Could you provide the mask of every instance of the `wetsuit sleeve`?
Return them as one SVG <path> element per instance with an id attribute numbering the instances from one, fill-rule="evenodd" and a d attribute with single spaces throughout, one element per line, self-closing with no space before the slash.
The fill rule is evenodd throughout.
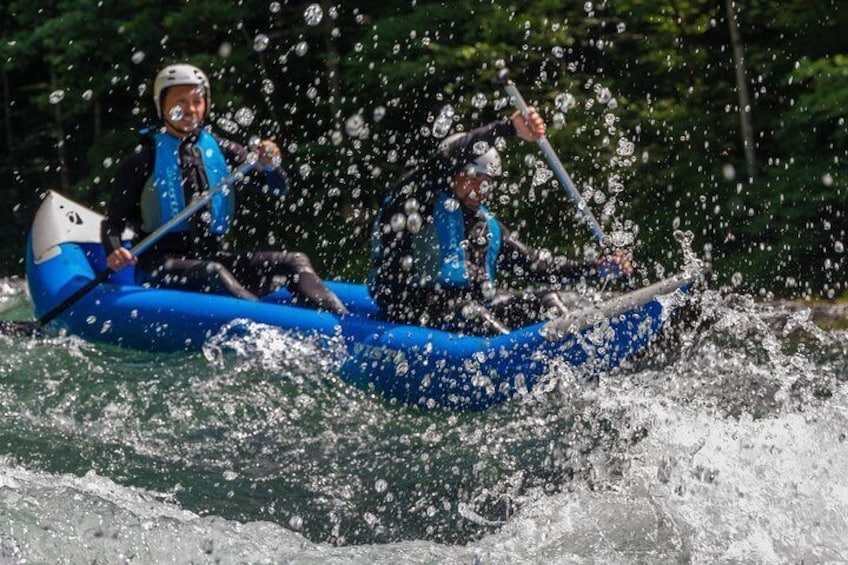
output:
<path id="1" fill-rule="evenodd" d="M 259 168 L 264 174 L 265 181 L 264 186 L 268 186 L 268 190 L 273 196 L 281 197 L 288 193 L 290 185 L 288 177 L 284 170 L 281 166 L 273 168 L 268 168 L 260 166 Z M 242 145 L 227 139 L 216 138 L 227 162 L 233 167 L 237 167 L 246 162 L 248 155 L 248 150 Z M 256 181 L 252 184 L 262 187 L 262 183 Z"/>
<path id="2" fill-rule="evenodd" d="M 499 270 L 510 276 L 530 280 L 541 283 L 556 283 L 581 280 L 579 279 L 597 275 L 597 264 L 592 261 L 581 261 L 559 256 L 554 256 L 548 251 L 534 248 L 520 241 L 516 232 L 512 232 L 501 224 L 503 247 L 499 262 Z"/>
<path id="3" fill-rule="evenodd" d="M 108 255 L 121 246 L 121 234 L 128 225 L 137 225 L 141 218 L 140 202 L 143 189 L 147 180 L 151 175 L 153 170 L 153 151 L 149 144 L 140 144 L 133 153 L 120 162 L 117 168 L 113 181 L 113 186 L 105 217 L 101 224 L 101 241 Z"/>

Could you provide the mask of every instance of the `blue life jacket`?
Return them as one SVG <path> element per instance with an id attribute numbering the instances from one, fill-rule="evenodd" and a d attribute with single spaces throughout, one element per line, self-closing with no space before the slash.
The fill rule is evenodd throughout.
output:
<path id="1" fill-rule="evenodd" d="M 467 288 L 471 283 L 468 273 L 466 252 L 461 243 L 465 238 L 465 231 L 462 211 L 460 207 L 450 210 L 444 204 L 453 197 L 445 192 L 441 192 L 437 197 L 433 213 L 434 221 L 439 247 L 439 269 L 437 281 L 446 286 Z M 481 205 L 478 210 L 486 221 L 489 232 L 491 236 L 486 254 L 485 265 L 489 280 L 494 282 L 496 277 L 496 267 L 502 244 L 502 235 L 500 225 L 494 217 L 485 206 Z"/>
<path id="2" fill-rule="evenodd" d="M 150 179 L 153 183 L 158 196 L 159 218 L 144 218 L 144 224 L 155 223 L 157 228 L 179 214 L 186 206 L 182 182 L 182 174 L 179 162 L 179 148 L 182 141 L 167 133 L 157 132 L 152 135 L 155 146 L 154 170 Z M 223 154 L 215 138 L 203 129 L 194 145 L 199 151 L 210 188 L 216 186 L 230 173 Z M 211 220 L 208 229 L 212 234 L 223 235 L 229 230 L 235 211 L 235 195 L 232 189 L 227 188 L 215 194 L 209 205 Z M 175 232 L 191 230 L 187 220 L 174 228 Z"/>
<path id="3" fill-rule="evenodd" d="M 467 268 L 467 254 L 461 243 L 466 238 L 463 213 L 459 206 L 449 211 L 445 204 L 453 197 L 448 192 L 439 192 L 433 208 L 433 221 L 425 223 L 419 232 L 406 235 L 410 238 L 409 252 L 414 265 L 413 286 L 421 288 L 430 287 L 437 283 L 445 287 L 468 288 L 473 284 Z M 391 196 L 383 202 L 383 213 L 377 215 L 372 229 L 371 246 L 372 267 L 368 277 L 369 288 L 399 280 L 399 273 L 381 273 L 381 267 L 387 258 L 382 239 L 384 223 L 388 220 L 383 216 L 391 205 Z M 488 230 L 491 235 L 486 253 L 485 264 L 488 280 L 495 282 L 497 261 L 502 247 L 502 230 L 496 219 L 483 205 L 478 209 L 486 221 Z"/>

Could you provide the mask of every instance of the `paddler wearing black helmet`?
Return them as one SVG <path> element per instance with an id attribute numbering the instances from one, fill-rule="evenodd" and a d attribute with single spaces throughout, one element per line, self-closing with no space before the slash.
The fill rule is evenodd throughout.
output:
<path id="1" fill-rule="evenodd" d="M 516 137 L 526 141 L 534 141 L 545 133 L 545 122 L 535 108 L 530 107 L 526 119 L 518 110 L 511 116 L 467 132 L 448 136 L 428 159 L 410 170 L 395 183 L 379 211 L 372 232 L 372 266 L 369 278 L 369 290 L 386 318 L 395 321 L 487 335 L 508 333 L 510 326 L 527 324 L 542 314 L 543 304 L 539 297 L 546 293 L 513 292 L 497 288 L 499 274 L 528 283 L 551 284 L 597 276 L 604 270 L 630 275 L 632 267 L 625 254 L 619 253 L 594 261 L 580 261 L 554 256 L 547 250 L 534 248 L 520 241 L 517 232 L 509 229 L 490 212 L 485 204 L 496 188 L 502 169 L 498 146 Z"/>
<path id="2" fill-rule="evenodd" d="M 141 142 L 134 151 L 122 160 L 116 171 L 112 193 L 101 228 L 101 237 L 107 256 L 107 265 L 113 272 L 137 263 L 137 282 L 155 287 L 215 293 L 253 300 L 285 284 L 301 302 L 341 315 L 348 313 L 346 307 L 326 286 L 316 272 L 307 255 L 298 251 L 283 250 L 236 253 L 228 250 L 225 237 L 232 227 L 237 205 L 237 189 L 217 192 L 207 208 L 189 220 L 179 224 L 140 257 L 132 257 L 121 241 L 121 234 L 129 225 L 139 240 L 178 215 L 194 197 L 223 181 L 233 169 L 253 158 L 258 159 L 259 171 L 245 180 L 245 184 L 279 197 L 285 196 L 289 186 L 278 145 L 270 139 L 263 140 L 250 150 L 235 142 L 218 136 L 203 126 L 212 102 L 210 81 L 202 70 L 190 64 L 175 64 L 165 67 L 156 75 L 153 86 L 153 100 L 161 126 L 142 131 Z"/>

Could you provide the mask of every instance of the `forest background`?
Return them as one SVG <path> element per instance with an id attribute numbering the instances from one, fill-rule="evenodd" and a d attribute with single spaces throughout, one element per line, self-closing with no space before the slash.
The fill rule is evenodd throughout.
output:
<path id="1" fill-rule="evenodd" d="M 143 0 L 0 1 L 0 69 L 2 84 L 0 143 L 0 276 L 22 275 L 26 233 L 41 197 L 52 188 L 103 212 L 116 165 L 138 143 L 138 130 L 153 119 L 152 78 L 163 65 L 188 61 L 205 69 L 212 79 L 213 108 L 208 122 L 222 135 L 244 142 L 253 136 L 272 137 L 283 147 L 293 187 L 286 199 L 271 203 L 261 195 L 247 195 L 233 241 L 238 247 L 287 247 L 307 250 L 324 275 L 363 281 L 368 268 L 368 243 L 374 212 L 402 170 L 432 152 L 446 132 L 469 129 L 510 113 L 512 107 L 495 75 L 505 64 L 527 100 L 539 107 L 549 124 L 548 137 L 592 209 L 616 242 L 632 250 L 642 278 L 652 280 L 684 263 L 679 232 L 691 232 L 694 253 L 711 263 L 719 283 L 768 296 L 839 297 L 846 293 L 846 165 L 848 153 L 848 7 L 837 0 L 613 0 L 569 2 L 564 0 L 287 2 L 214 0 L 174 2 Z M 592 236 L 532 143 L 510 142 L 505 152 L 507 174 L 490 206 L 509 226 L 520 227 L 526 241 L 570 255 L 583 255 Z"/>

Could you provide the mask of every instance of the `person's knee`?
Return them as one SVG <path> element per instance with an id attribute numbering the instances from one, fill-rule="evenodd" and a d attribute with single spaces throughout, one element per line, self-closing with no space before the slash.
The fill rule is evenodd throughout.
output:
<path id="1" fill-rule="evenodd" d="M 206 273 L 214 277 L 219 277 L 226 273 L 228 274 L 229 272 L 221 263 L 214 261 L 208 261 L 204 266 Z"/>
<path id="2" fill-rule="evenodd" d="M 309 257 L 305 253 L 301 252 L 294 252 L 292 255 L 292 264 L 296 272 L 301 273 L 307 272 L 311 273 L 315 273 L 314 267 Z"/>

